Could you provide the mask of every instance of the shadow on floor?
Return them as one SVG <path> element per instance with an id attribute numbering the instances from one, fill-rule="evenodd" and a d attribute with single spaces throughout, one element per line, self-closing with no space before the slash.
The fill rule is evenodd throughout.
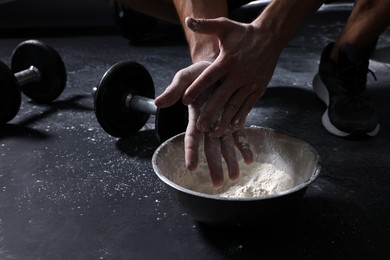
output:
<path id="1" fill-rule="evenodd" d="M 385 253 L 384 239 L 372 230 L 381 230 L 366 214 L 365 209 L 339 198 L 326 198 L 319 196 L 312 196 L 304 199 L 290 211 L 279 217 L 259 222 L 259 227 L 233 228 L 215 227 L 198 223 L 200 232 L 203 237 L 224 255 L 229 258 L 239 257 L 243 259 L 250 256 L 267 257 L 274 259 L 289 259 L 293 256 L 303 259 L 347 259 L 376 258 L 380 255 Z"/>
<path id="2" fill-rule="evenodd" d="M 25 116 L 20 120 L 16 123 L 9 123 L 1 126 L 0 133 L 0 139 L 8 137 L 26 137 L 33 139 L 37 139 L 41 140 L 49 137 L 50 136 L 43 131 L 39 131 L 30 127 L 34 123 L 41 121 L 60 111 L 64 111 L 64 110 L 77 112 L 84 111 L 94 111 L 91 107 L 81 104 L 79 102 L 90 97 L 87 95 L 75 95 L 68 98 L 69 99 L 55 101 L 49 104 L 41 104 L 31 101 L 27 101 L 31 104 L 37 106 L 39 111 L 35 111 L 31 116 Z M 18 112 L 21 113 L 22 111 Z"/>
<path id="3" fill-rule="evenodd" d="M 120 151 L 125 154 L 129 157 L 135 157 L 142 158 L 151 159 L 155 150 L 156 150 L 159 145 L 159 143 L 154 130 L 146 130 L 142 131 L 139 131 L 136 135 L 131 137 L 118 139 L 116 143 L 116 148 Z"/>

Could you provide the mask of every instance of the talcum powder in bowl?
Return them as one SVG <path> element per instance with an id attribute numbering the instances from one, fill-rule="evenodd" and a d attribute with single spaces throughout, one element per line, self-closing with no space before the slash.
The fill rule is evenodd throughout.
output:
<path id="1" fill-rule="evenodd" d="M 184 133 L 175 136 L 160 145 L 153 155 L 152 162 L 155 173 L 167 186 L 186 210 L 195 220 L 210 224 L 217 224 L 240 225 L 252 223 L 261 219 L 269 218 L 282 213 L 295 204 L 304 194 L 307 188 L 318 176 L 321 168 L 319 154 L 311 145 L 304 141 L 273 129 L 258 127 L 249 127 L 245 129 L 248 142 L 254 154 L 254 163 L 246 165 L 237 150 L 240 168 L 240 178 L 232 182 L 227 176 L 226 166 L 224 166 L 225 182 L 223 186 L 217 189 L 212 185 L 202 147 L 200 148 L 199 163 L 197 170 L 191 172 L 185 168 L 184 157 Z"/>

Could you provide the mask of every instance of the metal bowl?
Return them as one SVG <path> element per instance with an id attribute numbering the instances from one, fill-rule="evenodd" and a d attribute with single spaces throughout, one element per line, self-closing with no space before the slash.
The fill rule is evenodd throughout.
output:
<path id="1" fill-rule="evenodd" d="M 208 194 L 197 191 L 188 186 L 189 182 L 193 188 L 201 179 L 204 183 L 204 177 L 186 170 L 184 162 L 184 133 L 175 136 L 162 143 L 155 152 L 152 159 L 153 168 L 158 177 L 163 181 L 190 215 L 196 220 L 207 224 L 228 225 L 239 225 L 252 224 L 264 219 L 272 218 L 282 214 L 302 198 L 308 187 L 318 176 L 321 168 L 319 153 L 311 145 L 304 141 L 284 133 L 271 129 L 251 126 L 245 129 L 248 141 L 254 154 L 254 162 L 269 163 L 288 174 L 294 180 L 294 186 L 290 189 L 271 195 L 266 195 L 255 197 L 222 197 L 218 194 Z M 205 163 L 204 153 L 200 152 L 200 165 Z M 206 170 L 203 175 L 209 176 Z"/>

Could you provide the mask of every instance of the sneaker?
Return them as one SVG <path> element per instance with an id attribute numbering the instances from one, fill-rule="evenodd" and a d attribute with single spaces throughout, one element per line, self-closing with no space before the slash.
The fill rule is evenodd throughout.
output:
<path id="1" fill-rule="evenodd" d="M 339 55 L 339 62 L 329 59 L 334 43 L 330 43 L 322 52 L 318 73 L 313 80 L 313 89 L 317 96 L 327 105 L 327 109 L 322 117 L 322 123 L 326 130 L 333 134 L 341 137 L 359 139 L 374 136 L 380 131 L 379 120 L 376 110 L 370 101 L 366 93 L 366 84 L 368 71 L 372 73 L 368 68 L 370 52 L 364 53 L 358 52 L 351 46 L 347 45 L 340 48 Z"/>

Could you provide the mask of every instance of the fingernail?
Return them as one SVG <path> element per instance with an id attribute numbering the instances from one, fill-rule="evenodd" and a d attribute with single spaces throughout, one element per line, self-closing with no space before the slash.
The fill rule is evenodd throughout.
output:
<path id="1" fill-rule="evenodd" d="M 223 186 L 224 182 L 223 177 L 221 178 L 217 177 L 219 178 L 214 178 L 216 177 L 212 178 L 212 182 L 214 187 L 217 188 L 221 188 Z"/>
<path id="2" fill-rule="evenodd" d="M 186 166 L 187 170 L 192 171 L 196 170 L 197 168 L 197 164 L 192 162 L 188 163 L 186 163 Z"/>
<path id="3" fill-rule="evenodd" d="M 196 30 L 200 29 L 200 27 L 199 23 L 196 19 L 189 17 L 187 17 L 186 20 L 187 26 L 191 28 L 191 29 L 196 31 Z"/>

